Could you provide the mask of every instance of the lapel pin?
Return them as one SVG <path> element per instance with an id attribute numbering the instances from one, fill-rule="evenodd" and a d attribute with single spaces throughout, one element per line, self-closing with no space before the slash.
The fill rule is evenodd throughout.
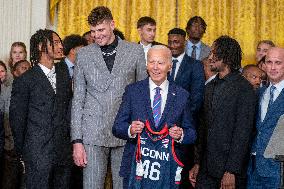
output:
<path id="1" fill-rule="evenodd" d="M 177 94 L 173 93 L 171 94 L 174 96 Z"/>

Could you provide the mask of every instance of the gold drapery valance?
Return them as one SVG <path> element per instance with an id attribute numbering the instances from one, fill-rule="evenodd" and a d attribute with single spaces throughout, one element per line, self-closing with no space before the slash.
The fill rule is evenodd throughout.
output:
<path id="1" fill-rule="evenodd" d="M 214 40 L 221 35 L 230 35 L 238 40 L 244 53 L 243 65 L 256 62 L 254 60 L 256 45 L 259 40 L 268 39 L 273 40 L 278 46 L 284 46 L 284 0 L 191 0 L 100 0 L 51 0 L 50 5 L 58 4 L 58 23 L 57 28 L 58 32 L 63 39 L 65 35 L 75 34 L 82 34 L 90 29 L 87 23 L 87 16 L 94 7 L 101 5 L 109 7 L 113 14 L 117 28 L 125 34 L 127 40 L 137 42 L 139 38 L 136 26 L 137 20 L 142 16 L 151 16 L 157 21 L 157 27 L 156 40 L 167 45 L 167 32 L 174 27 L 179 27 L 184 29 L 189 18 L 195 15 L 203 17 L 207 24 L 207 29 L 203 39 L 204 42 L 211 45 Z"/>

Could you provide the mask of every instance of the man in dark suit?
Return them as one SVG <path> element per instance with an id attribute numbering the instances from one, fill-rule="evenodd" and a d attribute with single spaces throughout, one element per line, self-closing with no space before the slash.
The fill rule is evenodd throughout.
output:
<path id="1" fill-rule="evenodd" d="M 71 154 L 70 133 L 70 129 L 67 123 L 66 116 L 71 96 L 71 89 L 69 83 L 69 78 L 67 71 L 54 64 L 54 49 L 58 48 L 55 46 L 62 46 L 61 42 L 57 43 L 60 40 L 57 34 L 53 31 L 45 29 L 46 30 L 39 30 L 32 36 L 30 41 L 31 51 L 31 58 L 32 68 L 14 81 L 11 98 L 10 111 L 10 123 L 15 141 L 15 145 L 16 151 L 22 159 L 25 165 L 26 173 L 26 185 L 27 189 L 32 189 L 69 188 L 70 174 L 70 167 L 72 160 Z"/>
<path id="2" fill-rule="evenodd" d="M 63 41 L 63 53 L 65 56 L 64 60 L 63 58 L 58 64 L 57 62 L 59 68 L 66 70 L 69 77 L 70 86 L 72 87 L 72 82 L 74 67 L 77 51 L 82 47 L 87 45 L 87 40 L 79 35 L 77 35 L 73 34 L 73 35 L 66 36 Z M 83 186 L 83 175 L 82 168 L 77 166 L 73 163 L 71 174 L 71 188 L 78 189 L 82 188 Z M 71 107 L 72 105 L 70 101 L 70 103 L 67 115 L 67 121 L 68 125 L 70 125 L 71 119 Z"/>
<path id="3" fill-rule="evenodd" d="M 147 60 L 147 53 L 150 48 L 155 45 L 161 45 L 161 43 L 155 41 L 156 29 L 156 21 L 152 18 L 148 16 L 146 16 L 139 18 L 139 20 L 137 22 L 137 29 L 140 37 L 140 41 L 138 43 L 143 47 L 145 55 L 145 59 Z"/>
<path id="4" fill-rule="evenodd" d="M 174 82 L 178 85 L 182 87 L 190 93 L 189 99 L 190 103 L 189 103 L 194 122 L 197 123 L 197 115 L 199 111 L 203 101 L 204 89 L 205 78 L 204 77 L 204 71 L 203 66 L 201 62 L 188 56 L 185 52 L 186 36 L 186 32 L 179 28 L 174 28 L 168 32 L 168 46 L 172 53 L 173 58 L 172 59 L 172 69 L 169 75 L 169 80 Z M 188 188 L 190 184 L 188 180 L 188 171 L 192 168 L 193 164 L 194 152 L 194 145 L 184 145 L 182 146 L 184 153 L 183 159 L 185 166 L 183 170 L 183 175 L 182 173 L 183 178 L 182 187 Z"/>
<path id="5" fill-rule="evenodd" d="M 271 83 L 267 86 L 263 86 L 259 91 L 259 106 L 256 118 L 256 125 L 257 133 L 252 146 L 250 163 L 248 170 L 248 189 L 271 188 L 280 188 L 280 163 L 271 158 L 266 157 L 265 151 L 271 138 L 274 134 L 276 126 L 279 124 L 283 124 L 284 106 L 284 48 L 279 48 L 273 47 L 269 49 L 267 54 L 265 58 L 265 65 L 267 73 L 268 78 Z M 274 141 L 274 145 L 269 146 L 268 148 L 274 147 L 273 148 L 277 149 L 281 142 Z M 277 140 L 283 140 L 283 136 Z"/>
<path id="6" fill-rule="evenodd" d="M 207 25 L 202 17 L 198 16 L 194 16 L 188 20 L 186 28 L 186 31 L 188 35 L 188 40 L 186 46 L 186 51 L 187 55 L 195 59 L 203 61 L 202 60 L 205 58 L 207 58 L 210 52 L 210 47 L 202 42 L 201 40 L 206 30 Z"/>
<path id="7" fill-rule="evenodd" d="M 87 41 L 82 37 L 80 35 L 76 35 L 74 34 L 72 35 L 66 36 L 63 41 L 63 53 L 65 57 L 66 58 L 62 59 L 59 63 L 61 67 L 62 65 L 68 72 L 68 76 L 69 74 L 71 80 L 73 77 L 74 65 L 76 57 L 77 51 L 82 47 L 87 45 Z"/>
<path id="8" fill-rule="evenodd" d="M 187 91 L 167 80 L 167 74 L 171 67 L 171 53 L 169 49 L 162 45 L 158 45 L 151 48 L 148 53 L 147 69 L 150 76 L 151 77 L 126 87 L 122 102 L 113 127 L 113 134 L 117 137 L 127 141 L 120 170 L 120 176 L 124 178 L 124 188 L 128 188 L 128 181 L 130 174 L 132 156 L 133 158 L 137 141 L 136 135 L 143 131 L 145 120 L 149 120 L 151 125 L 156 126 L 152 129 L 159 132 L 166 123 L 171 127 L 169 131 L 170 136 L 180 143 L 185 144 L 193 143 L 195 140 L 195 131 L 190 114 L 189 106 L 187 106 L 188 96 L 189 95 Z M 155 105 L 154 104 L 155 97 L 154 97 L 157 86 L 160 90 L 161 96 L 161 101 Z M 160 113 L 157 117 L 155 114 L 154 108 L 158 104 L 160 104 Z"/>
<path id="9" fill-rule="evenodd" d="M 204 71 L 203 66 L 201 62 L 190 57 L 185 53 L 186 33 L 185 31 L 179 28 L 174 28 L 168 32 L 168 47 L 170 48 L 172 55 L 172 69 L 169 75 L 169 80 L 174 82 L 186 90 L 190 93 L 190 106 L 191 112 L 194 118 L 202 105 L 204 92 L 204 82 L 205 84 Z"/>
<path id="10" fill-rule="evenodd" d="M 240 46 L 236 40 L 226 36 L 222 36 L 214 41 L 212 49 L 212 58 L 210 62 L 211 69 L 218 72 L 217 77 L 206 85 L 205 94 L 205 98 L 201 114 L 201 123 L 199 127 L 197 146 L 197 150 L 195 158 L 195 164 L 190 173 L 190 179 L 195 185 L 195 178 L 197 174 L 196 188 L 201 189 L 208 189 L 246 188 L 246 173 L 251 137 L 253 129 L 254 117 L 256 102 L 256 98 L 255 93 L 252 87 L 246 79 L 240 75 L 238 71 L 241 65 L 242 52 Z"/>

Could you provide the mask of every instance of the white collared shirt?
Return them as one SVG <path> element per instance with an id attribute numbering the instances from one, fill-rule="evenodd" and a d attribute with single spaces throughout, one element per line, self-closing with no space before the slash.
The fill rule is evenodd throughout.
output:
<path id="1" fill-rule="evenodd" d="M 71 78 L 73 77 L 74 65 L 73 61 L 72 63 L 67 57 L 64 59 L 66 64 L 68 68 L 69 74 Z"/>
<path id="2" fill-rule="evenodd" d="M 263 121 L 266 115 L 268 107 L 270 96 L 270 89 L 272 85 L 271 83 L 268 88 L 265 91 L 262 97 L 261 102 L 261 121 Z M 282 81 L 276 84 L 273 85 L 277 88 L 274 90 L 273 101 L 275 101 L 280 94 L 284 87 L 284 80 L 282 80 Z"/>
<path id="3" fill-rule="evenodd" d="M 184 57 L 185 53 L 186 52 L 183 53 L 176 58 L 173 57 L 172 60 L 176 59 L 178 62 L 176 64 L 175 72 L 174 77 L 174 81 L 176 77 L 179 69 L 182 61 Z"/>
<path id="4" fill-rule="evenodd" d="M 56 92 L 56 77 L 55 66 L 52 67 L 52 69 L 50 69 L 43 65 L 39 63 L 38 64 L 48 79 L 51 85 L 55 92 Z"/>
<path id="5" fill-rule="evenodd" d="M 151 103 L 151 107 L 153 108 L 154 97 L 156 92 L 156 87 L 160 87 L 161 91 L 160 89 L 161 99 L 161 115 L 162 115 L 164 110 L 167 99 L 168 90 L 169 82 L 167 79 L 159 86 L 156 85 L 151 79 L 150 77 L 149 80 L 150 95 Z"/>
<path id="6" fill-rule="evenodd" d="M 142 46 L 144 50 L 146 63 L 147 65 L 147 54 L 152 45 L 151 43 L 147 45 L 145 45 L 140 42 L 139 42 L 141 46 L 142 44 Z"/>
<path id="7" fill-rule="evenodd" d="M 192 51 L 193 50 L 192 46 L 195 45 L 196 47 L 196 59 L 199 60 L 200 60 L 201 48 L 201 42 L 200 40 L 197 44 L 193 44 L 190 40 L 187 40 L 186 47 L 186 51 L 187 55 L 191 57 Z"/>
<path id="8" fill-rule="evenodd" d="M 217 74 L 216 74 L 212 76 L 207 80 L 206 79 L 205 85 L 206 85 L 215 78 Z"/>

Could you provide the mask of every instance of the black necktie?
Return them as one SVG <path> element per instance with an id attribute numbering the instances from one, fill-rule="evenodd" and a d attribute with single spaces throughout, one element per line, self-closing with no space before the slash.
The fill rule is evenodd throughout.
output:
<path id="1" fill-rule="evenodd" d="M 172 70 L 170 76 L 170 80 L 173 81 L 174 81 L 174 78 L 176 69 L 176 65 L 178 61 L 177 59 L 173 59 L 172 62 Z"/>
<path id="2" fill-rule="evenodd" d="M 192 47 L 192 52 L 191 57 L 195 59 L 196 59 L 196 46 L 194 44 Z"/>

